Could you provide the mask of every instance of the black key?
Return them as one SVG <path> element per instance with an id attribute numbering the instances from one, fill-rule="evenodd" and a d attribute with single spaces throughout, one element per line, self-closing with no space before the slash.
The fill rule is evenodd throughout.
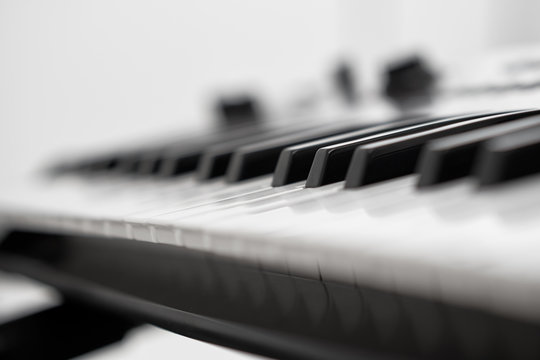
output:
<path id="1" fill-rule="evenodd" d="M 250 137 L 263 131 L 265 127 L 261 124 L 254 125 L 233 127 L 223 131 L 206 134 L 194 134 L 193 136 L 166 140 L 159 144 L 149 145 L 120 153 L 102 156 L 95 159 L 82 161 L 78 167 L 79 171 L 100 172 L 106 171 L 117 174 L 173 176 L 192 171 L 196 168 L 202 153 L 209 147 L 217 143 L 229 141 L 233 139 Z"/>
<path id="2" fill-rule="evenodd" d="M 357 130 L 363 125 L 349 123 L 337 125 L 331 125 L 313 129 L 301 133 L 266 141 L 256 144 L 244 146 L 235 151 L 231 160 L 231 163 L 227 170 L 226 179 L 229 183 L 237 182 L 263 175 L 273 173 L 278 160 L 280 152 L 286 147 L 322 138 Z"/>
<path id="3" fill-rule="evenodd" d="M 157 172 L 161 160 L 161 156 L 167 147 L 168 146 L 161 146 L 145 149 L 140 149 L 118 153 L 114 155 L 110 155 L 102 160 L 101 163 L 109 162 L 107 166 L 101 166 L 101 169 L 94 166 L 90 167 L 91 171 L 105 170 L 110 173 L 119 175 L 148 174 L 153 174 Z"/>
<path id="4" fill-rule="evenodd" d="M 164 145 L 151 147 L 132 152 L 124 156 L 117 170 L 118 173 L 133 175 L 154 176 L 173 176 L 185 172 L 194 170 L 201 153 L 205 145 L 206 136 L 196 136 L 195 139 L 199 139 L 201 142 L 182 139 Z"/>
<path id="5" fill-rule="evenodd" d="M 192 149 L 194 145 L 183 144 L 185 145 L 180 146 L 176 143 L 185 143 L 185 140 L 178 140 L 173 143 L 169 144 L 139 149 L 125 154 L 120 157 L 119 163 L 115 170 L 115 173 L 127 175 L 155 175 L 159 173 L 164 160 L 164 156 L 175 151 L 175 149 L 184 149 L 181 151 L 186 152 Z"/>
<path id="6" fill-rule="evenodd" d="M 240 139 L 250 138 L 264 131 L 265 127 L 261 125 L 255 126 L 244 127 L 231 131 L 199 137 L 187 141 L 183 144 L 176 144 L 162 150 L 160 156 L 155 161 L 159 162 L 159 167 L 157 167 L 157 174 L 164 177 L 175 176 L 193 171 L 196 169 L 204 151 L 213 145 Z"/>
<path id="7" fill-rule="evenodd" d="M 313 128 L 313 124 L 301 124 L 265 130 L 256 135 L 214 145 L 205 150 L 198 165 L 197 172 L 197 180 L 202 181 L 211 179 L 225 175 L 228 166 L 235 150 L 243 146 L 269 140 L 275 138 L 288 135 L 295 134 L 306 131 Z"/>
<path id="8" fill-rule="evenodd" d="M 82 159 L 61 164 L 53 169 L 56 174 L 82 173 L 86 175 L 94 173 L 104 173 L 110 171 L 114 171 L 119 165 L 122 158 L 122 154 L 118 153 L 116 154 L 106 154 L 97 156 L 92 158 Z"/>
<path id="9" fill-rule="evenodd" d="M 151 149 L 144 151 L 135 151 L 130 153 L 124 154 L 119 157 L 118 165 L 113 169 L 115 173 L 120 174 L 135 174 L 139 172 L 145 161 L 148 161 L 147 157 L 151 154 L 154 154 L 160 150 L 156 150 Z"/>
<path id="10" fill-rule="evenodd" d="M 540 125 L 540 116 L 537 115 L 519 120 L 469 132 L 433 141 L 427 144 L 421 155 L 417 171 L 419 175 L 418 187 L 424 187 L 429 186 L 460 178 L 471 174 L 478 150 L 484 142 L 495 137 L 534 127 Z"/>
<path id="11" fill-rule="evenodd" d="M 418 158 L 423 147 L 430 140 L 461 133 L 525 117 L 532 112 L 529 110 L 497 115 L 485 116 L 424 131 L 401 137 L 376 142 L 358 147 L 355 151 L 349 167 L 345 181 L 345 188 L 351 188 L 369 184 L 413 173 L 416 167 Z M 533 115 L 538 110 L 532 110 Z"/>
<path id="12" fill-rule="evenodd" d="M 211 133 L 163 139 L 161 142 L 152 144 L 148 142 L 128 149 L 84 159 L 75 160 L 52 167 L 52 174 L 83 173 L 88 174 L 96 172 L 103 173 L 134 175 L 138 174 L 151 175 L 162 174 L 168 176 L 190 171 L 194 169 L 201 154 L 205 149 L 217 143 L 239 138 L 244 138 L 258 134 L 267 127 L 263 124 L 252 124 L 239 126 L 231 126 L 225 130 Z"/>
<path id="13" fill-rule="evenodd" d="M 540 138 L 540 126 L 533 129 L 528 129 L 495 138 L 487 142 L 480 152 L 478 157 L 478 161 L 474 172 L 480 185 L 491 185 L 533 174 L 540 172 Z"/>
<path id="14" fill-rule="evenodd" d="M 140 175 L 150 175 L 157 174 L 159 171 L 163 162 L 163 151 L 155 150 L 157 151 L 151 151 L 146 153 L 141 156 L 136 167 L 135 172 Z"/>
<path id="15" fill-rule="evenodd" d="M 182 152 L 189 152 L 192 148 L 196 147 L 196 143 L 189 143 L 190 139 L 177 139 L 173 140 L 167 140 L 160 144 L 155 145 L 147 145 L 121 153 L 116 156 L 117 162 L 115 167 L 110 169 L 111 172 L 120 175 L 155 175 L 159 173 L 164 155 L 176 149 L 183 149 Z M 181 146 L 177 145 L 179 144 L 184 144 Z"/>
<path id="16" fill-rule="evenodd" d="M 307 179 L 311 166 L 317 150 L 323 147 L 370 136 L 391 130 L 399 129 L 416 124 L 427 121 L 427 119 L 415 119 L 405 121 L 397 120 L 367 127 L 356 131 L 304 143 L 286 148 L 281 152 L 273 177 L 272 186 L 276 187 L 285 185 Z"/>
<path id="17" fill-rule="evenodd" d="M 324 147 L 317 150 L 306 182 L 306 187 L 317 187 L 344 180 L 346 175 L 349 164 L 355 149 L 359 146 L 383 139 L 400 136 L 459 122 L 479 117 L 479 114 L 440 118 L 399 129 L 382 132 L 382 133 L 364 137 L 353 140 Z"/>
<path id="18" fill-rule="evenodd" d="M 201 145 L 196 147 L 188 147 L 190 148 L 180 147 L 166 150 L 161 156 L 160 165 L 158 169 L 158 175 L 166 177 L 171 177 L 190 172 L 195 170 L 198 162 L 204 149 Z"/>
<path id="19" fill-rule="evenodd" d="M 94 172 L 101 172 L 108 171 L 114 169 L 118 165 L 120 158 L 117 156 L 104 157 L 106 158 L 95 159 L 84 163 L 80 166 L 76 168 L 77 171 Z"/>

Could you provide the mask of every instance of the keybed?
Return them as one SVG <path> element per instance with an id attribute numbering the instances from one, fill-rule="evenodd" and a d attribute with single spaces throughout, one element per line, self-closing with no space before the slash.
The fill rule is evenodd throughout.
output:
<path id="1" fill-rule="evenodd" d="M 538 110 L 519 110 L 505 113 L 484 113 L 451 117 L 409 119 L 368 127 L 360 122 L 324 125 L 310 129 L 298 125 L 288 133 L 286 127 L 270 129 L 242 129 L 219 136 L 200 137 L 181 146 L 158 146 L 141 153 L 119 153 L 62 167 L 59 174 L 25 189 L 25 198 L 31 201 L 2 206 L 3 218 L 14 227 L 103 236 L 175 245 L 229 258 L 273 272 L 359 286 L 366 285 L 520 317 L 540 319 L 540 307 L 531 300 L 540 289 L 536 262 L 538 225 L 533 220 L 538 213 L 540 201 L 531 196 L 539 191 L 537 177 L 522 177 L 539 171 L 532 158 L 538 151 Z M 349 158 L 341 158 L 340 166 L 346 166 L 347 172 L 318 182 L 311 181 L 321 169 L 331 172 L 326 156 L 342 149 L 349 149 Z M 296 173 L 294 183 L 285 179 L 281 170 L 273 173 L 267 169 L 284 169 L 303 160 L 302 170 Z M 370 181 L 359 181 L 360 172 L 378 163 Z M 171 161 L 187 161 L 193 165 L 171 169 Z M 308 155 L 291 161 L 288 157 L 304 150 Z M 390 164 L 387 157 L 394 152 L 399 155 Z M 411 157 L 402 151 L 414 148 Z M 13 193 L 14 200 L 22 197 Z"/>

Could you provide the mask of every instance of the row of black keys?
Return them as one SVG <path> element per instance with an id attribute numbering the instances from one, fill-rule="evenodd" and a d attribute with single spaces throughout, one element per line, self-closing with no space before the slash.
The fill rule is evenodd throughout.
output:
<path id="1" fill-rule="evenodd" d="M 280 186 L 306 180 L 306 187 L 317 187 L 344 180 L 347 188 L 357 187 L 417 172 L 419 173 L 419 186 L 429 186 L 474 174 L 481 185 L 498 183 L 540 171 L 540 162 L 536 160 L 540 152 L 540 110 L 522 110 L 435 118 L 408 119 L 368 126 L 356 123 L 348 123 L 311 127 L 300 125 L 284 128 L 272 128 L 253 126 L 185 140 L 149 149 L 108 156 L 57 167 L 62 172 L 106 172 L 170 177 L 195 171 L 198 180 L 203 181 L 224 176 L 227 182 L 233 183 L 273 173 L 272 186 Z"/>

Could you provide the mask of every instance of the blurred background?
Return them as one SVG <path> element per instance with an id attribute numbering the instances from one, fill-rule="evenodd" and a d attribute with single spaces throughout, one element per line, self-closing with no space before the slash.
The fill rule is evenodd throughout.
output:
<path id="1" fill-rule="evenodd" d="M 324 92 L 325 82 L 336 63 L 345 59 L 353 64 L 361 91 L 377 91 L 383 67 L 388 59 L 404 54 L 421 53 L 437 64 L 462 60 L 495 48 L 538 43 L 540 39 L 540 24 L 535 17 L 540 11 L 540 3 L 534 0 L 368 1 L 340 0 L 255 1 L 249 0 L 214 1 L 210 0 L 188 1 L 95 0 L 89 1 L 51 0 L 0 0 L 0 163 L 5 181 L 71 149 L 90 148 L 127 139 L 141 138 L 175 129 L 187 131 L 212 125 L 211 103 L 217 96 L 231 91 L 250 92 L 260 97 L 268 110 L 278 109 L 303 92 Z"/>

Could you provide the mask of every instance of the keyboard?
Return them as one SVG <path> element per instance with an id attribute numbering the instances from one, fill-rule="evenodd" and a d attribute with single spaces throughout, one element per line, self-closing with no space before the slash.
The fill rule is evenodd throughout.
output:
<path id="1" fill-rule="evenodd" d="M 17 184 L 0 206 L 1 222 L 8 231 L 0 245 L 0 268 L 32 277 L 84 302 L 99 305 L 185 335 L 269 357 L 317 359 L 340 358 L 493 358 L 532 359 L 540 357 L 539 248 L 540 182 L 540 110 L 534 107 L 535 86 L 530 87 L 514 102 L 515 94 L 498 103 L 492 96 L 516 89 L 480 89 L 481 95 L 493 100 L 470 104 L 479 97 L 463 90 L 467 101 L 447 99 L 437 111 L 421 115 L 409 114 L 372 123 L 360 118 L 312 123 L 242 125 L 225 131 L 183 137 L 143 147 L 106 151 L 60 162 L 26 183 Z"/>

